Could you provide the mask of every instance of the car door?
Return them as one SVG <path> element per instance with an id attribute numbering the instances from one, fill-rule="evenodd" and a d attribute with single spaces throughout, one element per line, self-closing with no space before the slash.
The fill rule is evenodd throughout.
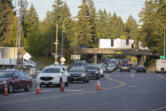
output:
<path id="1" fill-rule="evenodd" d="M 22 88 L 26 88 L 27 84 L 27 77 L 24 72 L 20 71 L 19 70 L 20 78 L 20 83 L 21 81 L 20 86 Z"/>
<path id="2" fill-rule="evenodd" d="M 14 71 L 13 80 L 13 85 L 14 89 L 20 89 L 21 81 L 20 75 L 18 71 L 16 71 L 15 73 Z"/>
<path id="3" fill-rule="evenodd" d="M 62 78 L 65 83 L 67 80 L 67 75 L 66 71 L 64 67 L 62 67 L 61 71 L 62 69 Z"/>

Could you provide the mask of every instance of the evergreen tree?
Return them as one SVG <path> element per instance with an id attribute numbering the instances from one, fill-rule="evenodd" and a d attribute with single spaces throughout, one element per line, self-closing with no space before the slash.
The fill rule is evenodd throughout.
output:
<path id="1" fill-rule="evenodd" d="M 25 45 L 24 43 L 25 49 L 33 55 L 35 55 L 39 52 L 37 51 L 39 47 L 38 48 L 38 44 L 40 44 L 40 41 L 38 41 L 39 37 L 38 39 L 39 35 L 39 19 L 36 11 L 32 3 L 31 6 L 29 10 L 27 12 L 25 19 L 25 25 L 26 29 L 25 27 L 25 32 L 24 32 L 26 36 L 25 41 L 24 39 Z"/>
<path id="2" fill-rule="evenodd" d="M 160 14 L 161 10 L 160 12 L 159 7 L 161 5 L 157 4 L 161 2 L 158 0 L 154 1 L 150 0 L 146 0 L 145 5 L 145 6 L 140 13 L 141 22 L 143 23 L 141 30 L 141 34 L 143 34 L 145 39 L 145 41 L 148 47 L 154 51 L 161 53 L 163 52 L 163 45 L 162 43 L 164 39 L 163 38 L 164 33 L 163 32 L 163 23 L 158 19 L 161 17 Z"/>
<path id="3" fill-rule="evenodd" d="M 76 28 L 77 36 L 77 40 L 79 45 L 82 46 L 90 46 L 91 38 L 92 37 L 91 34 L 91 28 L 90 17 L 90 13 L 88 7 L 87 0 L 82 0 L 82 4 L 83 5 L 79 6 L 80 10 L 78 14 L 77 29 Z"/>
<path id="4" fill-rule="evenodd" d="M 107 12 L 104 8 L 103 12 L 100 8 L 97 14 L 98 15 L 97 26 L 97 34 L 98 38 L 106 38 L 107 37 L 106 34 L 106 30 L 108 23 L 108 17 Z M 111 16 L 111 14 L 108 15 Z"/>
<path id="5" fill-rule="evenodd" d="M 0 46 L 4 46 L 5 45 L 4 42 L 5 38 L 8 37 L 9 37 L 10 27 L 10 26 L 13 21 L 12 19 L 11 21 L 11 16 L 15 15 L 14 14 L 13 9 L 12 0 L 1 0 L 0 3 L 0 10 L 1 8 L 0 13 Z"/>
<path id="6" fill-rule="evenodd" d="M 91 40 L 89 44 L 90 44 L 90 47 L 96 47 L 98 43 L 97 42 L 97 34 L 96 30 L 97 32 L 96 25 L 96 10 L 94 6 L 93 0 L 88 0 L 89 16 L 90 14 L 89 18 L 90 16 L 90 24 L 91 30 L 90 28 L 91 33 L 90 31 L 91 35 Z"/>

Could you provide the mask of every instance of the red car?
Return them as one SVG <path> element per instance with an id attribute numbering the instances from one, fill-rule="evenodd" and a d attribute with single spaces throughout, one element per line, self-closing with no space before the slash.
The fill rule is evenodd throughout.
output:
<path id="1" fill-rule="evenodd" d="M 11 93 L 13 93 L 14 90 L 24 89 L 25 91 L 29 91 L 29 90 L 32 86 L 33 82 L 32 81 L 32 77 L 27 75 L 25 72 L 17 70 L 1 70 L 0 73 L 0 91 L 4 91 L 4 88 L 7 83 L 8 92 Z"/>

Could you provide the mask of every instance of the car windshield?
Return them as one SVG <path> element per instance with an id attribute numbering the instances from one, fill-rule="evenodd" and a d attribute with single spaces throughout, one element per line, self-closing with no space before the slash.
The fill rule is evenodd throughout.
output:
<path id="1" fill-rule="evenodd" d="M 100 69 L 96 66 L 87 66 L 87 70 L 97 70 Z"/>
<path id="2" fill-rule="evenodd" d="M 122 64 L 122 66 L 128 66 L 128 64 Z"/>
<path id="3" fill-rule="evenodd" d="M 12 72 L 0 72 L 0 78 L 11 78 L 12 76 Z"/>
<path id="4" fill-rule="evenodd" d="M 60 68 L 47 68 L 43 70 L 42 73 L 60 73 Z"/>
<path id="5" fill-rule="evenodd" d="M 81 69 L 71 69 L 70 72 L 85 72 L 85 70 Z"/>

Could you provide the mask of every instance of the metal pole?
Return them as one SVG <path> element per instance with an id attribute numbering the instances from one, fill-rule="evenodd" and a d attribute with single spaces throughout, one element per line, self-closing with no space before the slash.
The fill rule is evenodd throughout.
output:
<path id="1" fill-rule="evenodd" d="M 166 40 L 165 35 L 166 35 L 165 32 L 165 26 L 164 29 L 164 61 L 165 59 L 165 38 Z"/>
<path id="2" fill-rule="evenodd" d="M 58 23 L 56 26 L 56 46 L 55 44 L 56 48 L 55 46 L 56 50 L 56 53 L 55 62 L 57 62 L 58 54 Z"/>
<path id="3" fill-rule="evenodd" d="M 75 56 L 76 54 L 76 32 L 75 34 Z"/>
<path id="4" fill-rule="evenodd" d="M 64 40 L 64 30 L 63 30 L 62 34 L 62 38 L 61 51 L 61 57 L 63 57 L 63 46 L 64 42 L 63 44 Z"/>

